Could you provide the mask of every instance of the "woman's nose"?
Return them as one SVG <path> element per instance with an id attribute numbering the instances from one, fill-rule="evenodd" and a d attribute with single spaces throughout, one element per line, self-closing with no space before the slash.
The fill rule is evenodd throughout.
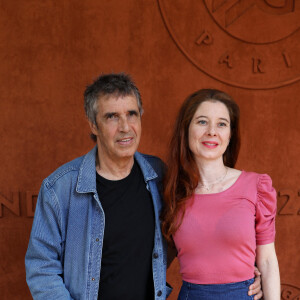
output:
<path id="1" fill-rule="evenodd" d="M 216 133 L 215 126 L 214 125 L 209 125 L 208 128 L 208 132 L 207 130 L 208 135 L 209 135 L 213 136 L 217 134 Z"/>

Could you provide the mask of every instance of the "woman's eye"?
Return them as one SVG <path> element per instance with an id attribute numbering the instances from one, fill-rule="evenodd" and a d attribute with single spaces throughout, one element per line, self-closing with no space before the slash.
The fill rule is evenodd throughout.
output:
<path id="1" fill-rule="evenodd" d="M 218 124 L 220 125 L 218 126 L 222 127 L 226 127 L 228 125 L 224 122 L 222 122 Z"/>
<path id="2" fill-rule="evenodd" d="M 207 122 L 204 120 L 200 120 L 199 119 L 198 124 L 202 125 L 206 125 Z"/>

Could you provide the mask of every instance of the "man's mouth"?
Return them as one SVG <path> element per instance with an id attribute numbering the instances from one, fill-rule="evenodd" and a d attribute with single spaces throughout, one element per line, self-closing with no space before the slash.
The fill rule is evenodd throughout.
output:
<path id="1" fill-rule="evenodd" d="M 127 138 L 118 139 L 117 142 L 122 145 L 126 145 L 130 144 L 133 140 L 133 137 L 125 137 Z"/>

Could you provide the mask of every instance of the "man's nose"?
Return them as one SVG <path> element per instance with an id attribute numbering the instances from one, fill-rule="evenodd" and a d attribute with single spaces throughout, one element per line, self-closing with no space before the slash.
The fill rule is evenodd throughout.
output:
<path id="1" fill-rule="evenodd" d="M 122 117 L 121 119 L 120 117 L 119 124 L 119 130 L 123 132 L 128 132 L 129 130 L 129 126 L 128 121 L 126 117 Z"/>

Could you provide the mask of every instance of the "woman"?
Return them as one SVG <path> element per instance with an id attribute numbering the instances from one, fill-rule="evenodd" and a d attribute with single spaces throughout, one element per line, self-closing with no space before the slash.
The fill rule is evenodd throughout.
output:
<path id="1" fill-rule="evenodd" d="M 175 243 L 183 282 L 179 296 L 179 300 L 255 299 L 247 294 L 249 285 L 253 282 L 255 261 L 262 275 L 262 283 L 265 300 L 280 300 L 280 284 L 278 264 L 274 246 L 275 231 L 276 193 L 272 186 L 272 181 L 268 175 L 242 171 L 234 169 L 238 156 L 240 146 L 239 125 L 239 108 L 230 96 L 218 90 L 205 89 L 197 92 L 188 97 L 181 108 L 177 119 L 173 136 L 171 141 L 164 195 L 165 206 L 162 215 L 162 231 L 167 240 Z"/>

